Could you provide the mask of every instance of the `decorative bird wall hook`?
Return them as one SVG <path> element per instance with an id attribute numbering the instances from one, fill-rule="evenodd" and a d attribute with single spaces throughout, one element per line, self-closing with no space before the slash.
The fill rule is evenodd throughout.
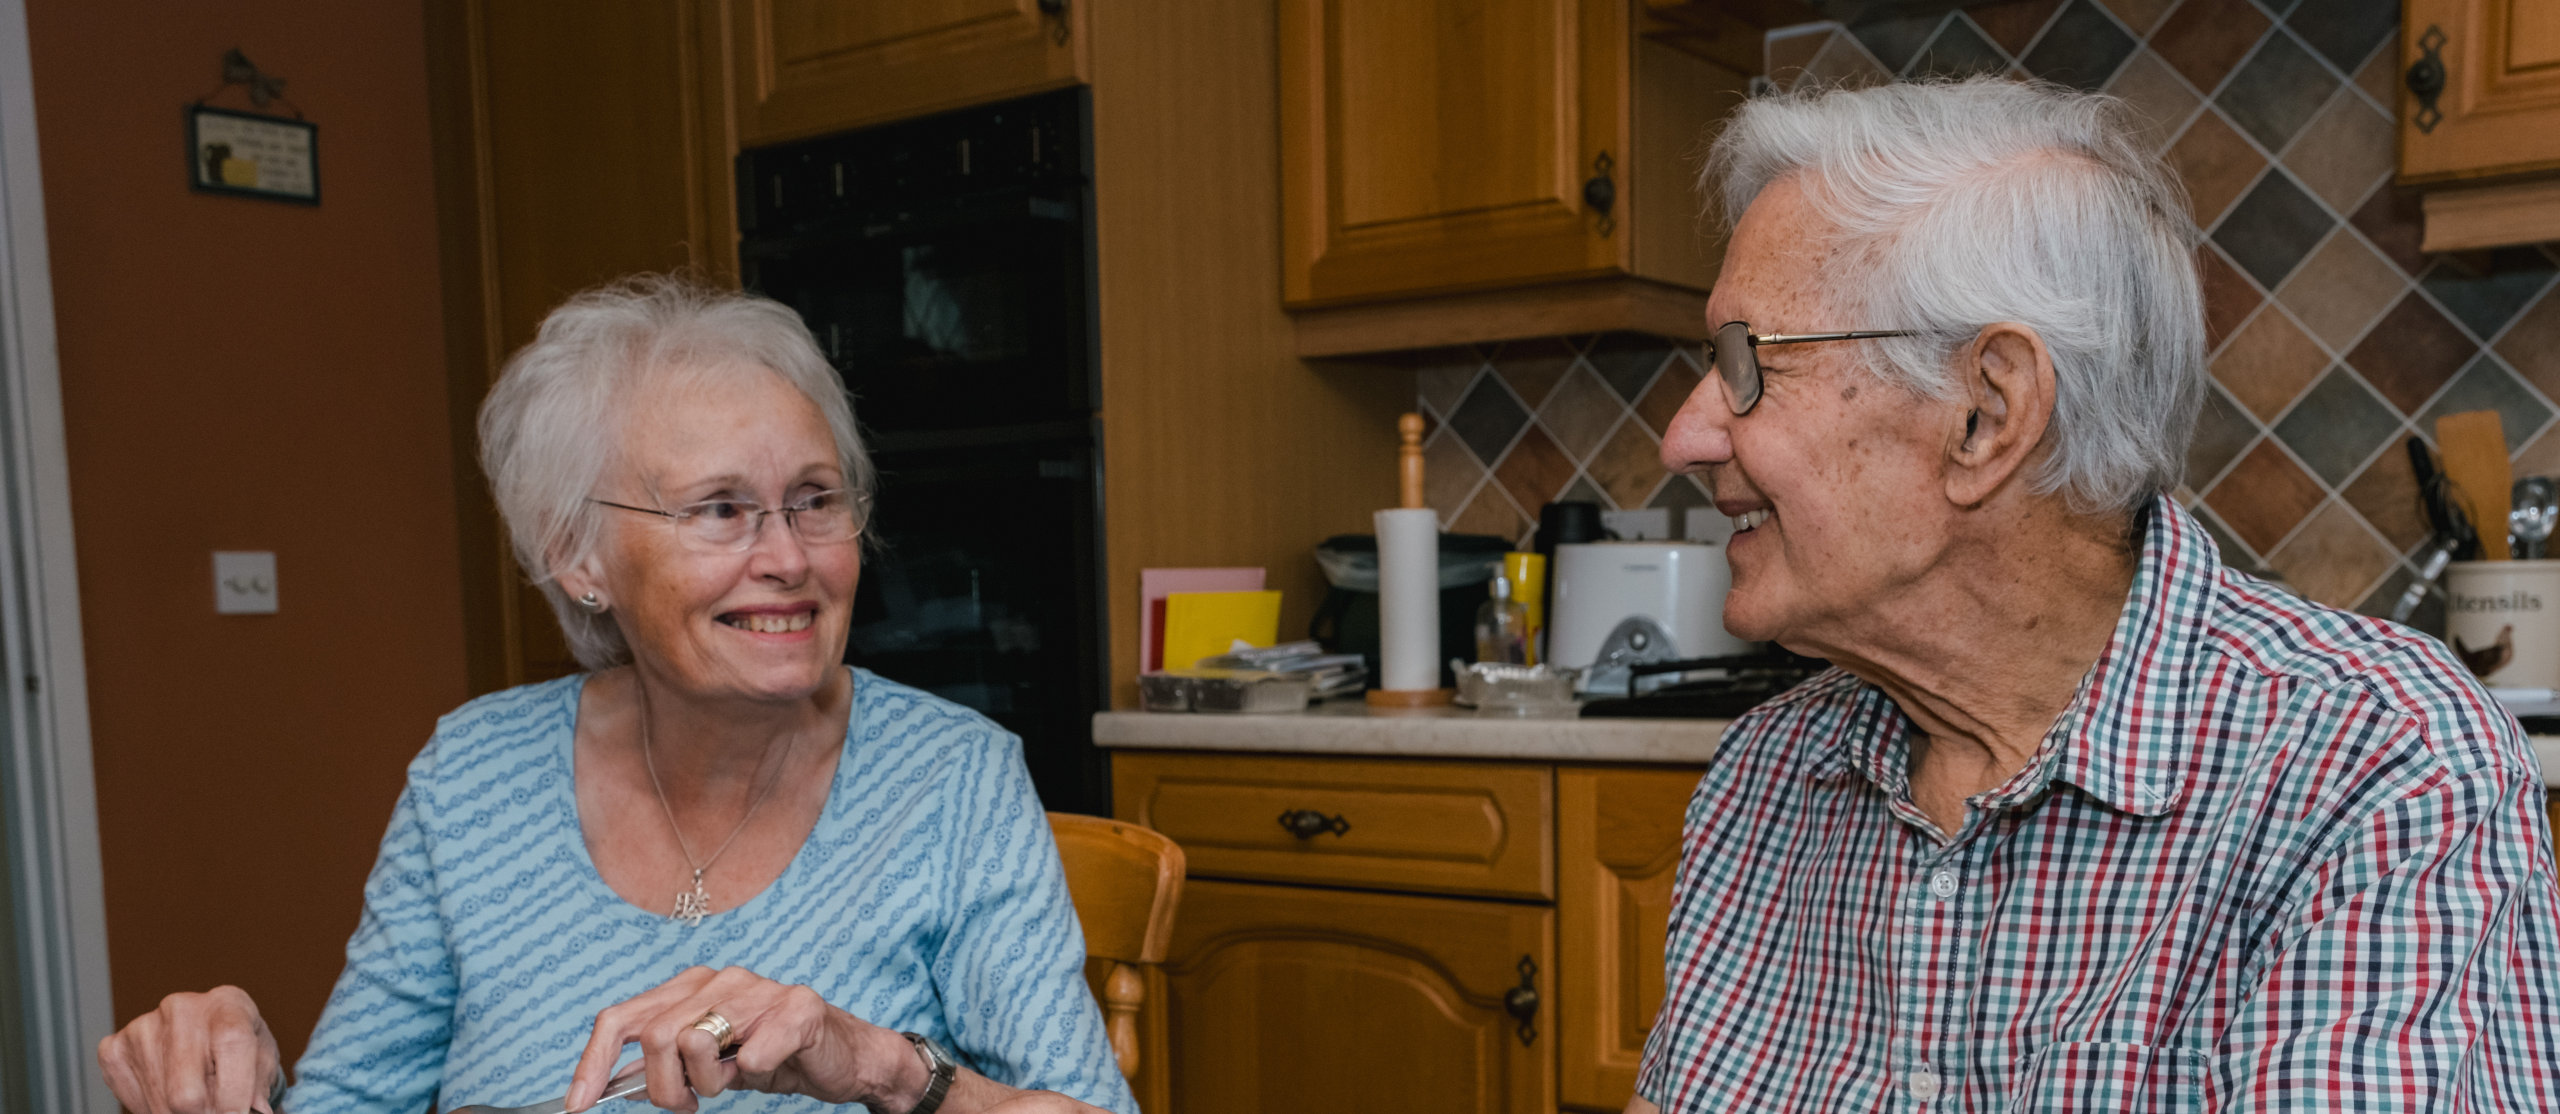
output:
<path id="1" fill-rule="evenodd" d="M 264 73 L 238 49 L 234 48 L 226 52 L 221 59 L 221 75 L 225 86 L 244 85 L 254 107 L 264 108 L 272 101 L 282 99 L 286 78 Z"/>

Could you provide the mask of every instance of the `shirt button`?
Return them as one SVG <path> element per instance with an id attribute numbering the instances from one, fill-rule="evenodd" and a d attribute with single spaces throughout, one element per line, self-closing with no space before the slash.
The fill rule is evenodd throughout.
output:
<path id="1" fill-rule="evenodd" d="M 1941 899 L 1953 897 L 1959 889 L 1959 883 L 1956 873 L 1952 870 L 1939 870 L 1930 880 L 1929 887 L 1932 894 Z"/>
<path id="2" fill-rule="evenodd" d="M 1914 1098 L 1921 1101 L 1931 1101 L 1939 1095 L 1941 1088 L 1941 1081 L 1939 1076 L 1929 1069 L 1923 1068 L 1911 1072 L 1908 1077 L 1908 1089 Z"/>

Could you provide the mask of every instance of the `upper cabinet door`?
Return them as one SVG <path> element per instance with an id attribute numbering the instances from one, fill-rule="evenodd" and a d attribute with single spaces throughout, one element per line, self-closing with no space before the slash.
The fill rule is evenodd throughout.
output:
<path id="1" fill-rule="evenodd" d="M 2550 0 L 2406 0 L 2401 47 L 2403 85 L 2401 121 L 2402 181 L 2419 183 L 2560 169 L 2560 4 Z M 2442 82 L 2429 114 L 2423 92 L 2433 80 Z"/>
<path id="2" fill-rule="evenodd" d="M 735 0 L 730 11 L 739 146 L 752 147 L 1073 85 L 1086 75 L 1085 10 L 1091 0 L 861 0 Z"/>
<path id="3" fill-rule="evenodd" d="M 1620 268 L 1626 232 L 1586 201 L 1586 183 L 1601 177 L 1623 202 L 1629 38 L 1625 0 L 1279 0 L 1286 303 L 1296 306 L 1484 288 Z"/>

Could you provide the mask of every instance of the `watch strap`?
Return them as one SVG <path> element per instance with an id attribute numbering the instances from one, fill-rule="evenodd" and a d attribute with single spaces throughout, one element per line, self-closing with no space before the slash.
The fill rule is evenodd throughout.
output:
<path id="1" fill-rule="evenodd" d="M 940 1044 L 929 1037 L 913 1032 L 900 1032 L 912 1044 L 928 1068 L 929 1076 L 922 1098 L 906 1114 L 934 1114 L 944 1103 L 956 1079 L 958 1064 Z"/>

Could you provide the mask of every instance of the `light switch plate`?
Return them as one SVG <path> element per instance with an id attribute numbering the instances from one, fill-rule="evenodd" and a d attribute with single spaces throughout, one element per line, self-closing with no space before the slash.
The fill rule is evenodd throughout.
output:
<path id="1" fill-rule="evenodd" d="M 216 612 L 220 614 L 273 614 L 278 612 L 276 557 L 272 551 L 215 551 L 213 555 Z"/>

